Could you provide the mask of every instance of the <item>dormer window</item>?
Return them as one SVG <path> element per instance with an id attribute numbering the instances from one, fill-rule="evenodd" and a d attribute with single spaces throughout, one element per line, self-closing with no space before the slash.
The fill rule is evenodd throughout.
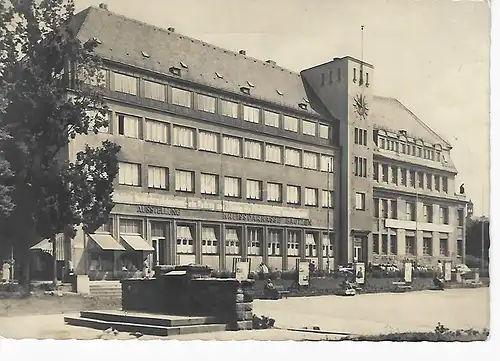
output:
<path id="1" fill-rule="evenodd" d="M 252 82 L 248 81 L 247 80 L 247 84 L 251 87 L 254 87 L 255 86 Z"/>
<path id="2" fill-rule="evenodd" d="M 250 89 L 251 88 L 247 87 L 242 86 L 241 88 L 240 86 L 240 91 L 245 94 L 250 95 Z"/>
<path id="3" fill-rule="evenodd" d="M 181 69 L 177 67 L 173 66 L 169 68 L 169 71 L 173 74 L 177 76 L 180 76 L 181 74 Z"/>
<path id="4" fill-rule="evenodd" d="M 309 100 L 305 98 L 303 98 L 303 99 L 306 104 L 309 104 Z"/>
<path id="5" fill-rule="evenodd" d="M 223 75 L 217 72 L 215 72 L 216 77 L 220 79 L 223 79 Z"/>
<path id="6" fill-rule="evenodd" d="M 98 44 L 102 44 L 102 42 L 99 38 L 95 37 L 93 37 L 90 39 Z"/>
<path id="7" fill-rule="evenodd" d="M 368 87 L 369 87 L 369 75 L 367 71 L 366 76 L 366 81 L 365 86 Z"/>
<path id="8" fill-rule="evenodd" d="M 150 56 L 147 52 L 143 51 L 141 51 L 142 56 L 146 58 L 150 58 Z"/>
<path id="9" fill-rule="evenodd" d="M 356 68 L 353 68 L 353 83 L 356 83 L 357 81 L 357 75 Z"/>
<path id="10" fill-rule="evenodd" d="M 307 104 L 305 103 L 299 103 L 298 105 L 300 109 L 305 110 L 307 110 Z"/>
<path id="11" fill-rule="evenodd" d="M 278 89 L 276 89 L 276 92 L 281 96 L 283 96 L 283 92 Z"/>
<path id="12" fill-rule="evenodd" d="M 180 62 L 181 67 L 187 69 L 188 67 L 188 65 L 181 61 Z"/>

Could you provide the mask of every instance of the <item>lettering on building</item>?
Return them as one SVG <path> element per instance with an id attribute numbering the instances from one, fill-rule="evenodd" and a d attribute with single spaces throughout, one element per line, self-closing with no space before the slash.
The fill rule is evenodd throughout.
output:
<path id="1" fill-rule="evenodd" d="M 166 215 L 179 216 L 180 214 L 180 210 L 178 209 L 171 208 L 159 206 L 139 205 L 137 208 L 137 213 L 148 214 Z"/>
<path id="2" fill-rule="evenodd" d="M 311 220 L 307 219 L 292 218 L 286 217 L 278 217 L 272 216 L 258 215 L 239 213 L 223 213 L 223 219 L 228 220 L 238 221 L 253 222 L 263 223 L 280 224 L 285 224 L 303 226 L 311 226 Z"/>

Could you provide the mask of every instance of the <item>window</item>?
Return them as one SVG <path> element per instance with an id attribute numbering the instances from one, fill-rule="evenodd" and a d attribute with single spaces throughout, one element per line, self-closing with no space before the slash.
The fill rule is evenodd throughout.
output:
<path id="1" fill-rule="evenodd" d="M 410 176 L 410 186 L 414 188 L 416 187 L 416 173 L 415 171 L 411 171 L 409 172 Z"/>
<path id="2" fill-rule="evenodd" d="M 300 204 L 300 187 L 298 186 L 288 185 L 287 188 L 287 203 L 290 204 Z"/>
<path id="3" fill-rule="evenodd" d="M 206 112 L 211 113 L 215 113 L 215 110 L 216 98 L 209 96 L 201 94 L 197 94 L 197 109 Z"/>
<path id="4" fill-rule="evenodd" d="M 393 166 L 391 169 L 391 182 L 396 185 L 397 185 L 398 177 L 398 168 Z"/>
<path id="5" fill-rule="evenodd" d="M 287 116 L 285 114 L 284 119 L 284 129 L 288 131 L 297 132 L 298 130 L 298 119 L 293 117 Z"/>
<path id="6" fill-rule="evenodd" d="M 183 127 L 174 125 L 173 128 L 173 135 L 172 144 L 176 146 L 184 147 L 189 148 L 194 148 L 194 130 L 190 128 Z"/>
<path id="7" fill-rule="evenodd" d="M 397 236 L 395 235 L 391 235 L 390 238 L 390 254 L 395 255 L 397 254 L 397 248 L 398 250 L 397 243 Z"/>
<path id="8" fill-rule="evenodd" d="M 388 183 L 389 181 L 389 169 L 388 165 L 382 165 L 382 182 Z"/>
<path id="9" fill-rule="evenodd" d="M 303 164 L 304 168 L 309 169 L 317 170 L 318 168 L 318 155 L 314 153 L 308 152 L 304 152 L 303 155 Z"/>
<path id="10" fill-rule="evenodd" d="M 194 172 L 190 171 L 188 171 L 176 170 L 175 175 L 175 189 L 176 191 L 185 192 L 194 192 Z"/>
<path id="11" fill-rule="evenodd" d="M 245 158 L 260 160 L 262 160 L 262 145 L 260 142 L 248 140 L 245 140 Z"/>
<path id="12" fill-rule="evenodd" d="M 144 97 L 147 98 L 160 101 L 165 101 L 165 86 L 162 84 L 146 80 L 144 80 Z"/>
<path id="13" fill-rule="evenodd" d="M 373 200 L 373 215 L 375 218 L 379 218 L 380 216 L 380 206 L 381 200 L 378 198 L 374 197 Z"/>
<path id="14" fill-rule="evenodd" d="M 443 256 L 447 256 L 448 254 L 448 239 L 441 238 L 440 241 L 440 255 Z"/>
<path id="15" fill-rule="evenodd" d="M 426 189 L 431 190 L 432 190 L 432 175 L 428 173 L 427 172 L 425 181 L 426 185 Z"/>
<path id="16" fill-rule="evenodd" d="M 365 158 L 359 157 L 355 157 L 355 176 L 362 177 L 367 177 L 367 159 Z"/>
<path id="17" fill-rule="evenodd" d="M 279 256 L 283 253 L 281 251 L 282 237 L 282 232 L 278 230 L 270 230 L 268 236 L 268 255 L 271 256 Z"/>
<path id="18" fill-rule="evenodd" d="M 281 202 L 282 200 L 282 185 L 277 183 L 268 182 L 267 185 L 267 200 L 270 202 Z"/>
<path id="19" fill-rule="evenodd" d="M 305 188 L 305 205 L 310 206 L 317 206 L 318 202 L 318 191 L 317 189 L 309 188 Z"/>
<path id="20" fill-rule="evenodd" d="M 218 193 L 218 176 L 213 174 L 201 173 L 200 184 L 200 190 L 201 194 L 217 195 Z"/>
<path id="21" fill-rule="evenodd" d="M 201 231 L 202 249 L 202 254 L 217 254 L 218 252 L 218 243 L 216 235 L 214 228 L 210 227 L 202 227 Z"/>
<path id="22" fill-rule="evenodd" d="M 400 185 L 405 186 L 406 188 L 407 184 L 407 169 L 403 168 L 400 169 L 401 175 L 401 180 Z"/>
<path id="23" fill-rule="evenodd" d="M 288 235 L 287 246 L 287 255 L 292 256 L 298 256 L 299 254 L 299 246 L 300 232 L 296 231 L 289 231 Z"/>
<path id="24" fill-rule="evenodd" d="M 191 108 L 191 92 L 189 91 L 173 87 L 171 88 L 172 100 L 172 104 L 181 106 Z"/>
<path id="25" fill-rule="evenodd" d="M 408 234 L 405 238 L 405 251 L 406 255 L 414 255 L 415 253 L 415 237 L 413 236 L 408 236 Z"/>
<path id="26" fill-rule="evenodd" d="M 407 201 L 406 204 L 407 221 L 415 221 L 416 219 L 416 210 L 415 203 Z"/>
<path id="27" fill-rule="evenodd" d="M 432 256 L 432 238 L 430 237 L 424 237 L 423 240 L 423 255 L 430 256 Z"/>
<path id="28" fill-rule="evenodd" d="M 128 137 L 138 139 L 140 135 L 140 120 L 138 117 L 121 114 L 117 114 L 118 122 L 118 134 Z"/>
<path id="29" fill-rule="evenodd" d="M 378 182 L 379 178 L 379 163 L 375 162 L 373 164 L 373 177 L 374 181 Z"/>
<path id="30" fill-rule="evenodd" d="M 279 114 L 277 113 L 265 110 L 264 111 L 264 119 L 265 125 L 278 128 L 279 126 Z"/>
<path id="31" fill-rule="evenodd" d="M 397 205 L 397 201 L 395 200 L 391 200 L 390 205 L 390 218 L 393 219 L 398 219 Z"/>
<path id="32" fill-rule="evenodd" d="M 187 226 L 177 226 L 176 229 L 177 253 L 184 254 L 193 254 L 195 251 L 194 243 L 191 230 L 191 227 Z"/>
<path id="33" fill-rule="evenodd" d="M 163 167 L 152 166 L 148 166 L 148 187 L 150 188 L 163 189 L 168 189 L 168 169 Z"/>
<path id="34" fill-rule="evenodd" d="M 261 200 L 262 198 L 262 183 L 261 181 L 253 180 L 247 180 L 246 183 L 246 198 L 248 199 Z"/>
<path id="35" fill-rule="evenodd" d="M 138 235 L 142 234 L 142 222 L 141 220 L 129 219 L 125 219 L 121 218 L 120 221 L 120 227 L 119 225 L 120 230 L 120 234 L 134 234 Z"/>
<path id="36" fill-rule="evenodd" d="M 315 136 L 316 136 L 316 123 L 307 121 L 304 120 L 302 123 L 302 133 L 306 135 Z"/>
<path id="37" fill-rule="evenodd" d="M 248 229 L 248 255 L 258 255 L 256 256 L 262 255 L 261 242 L 262 244 L 262 237 L 261 230 L 259 229 Z"/>
<path id="38" fill-rule="evenodd" d="M 320 163 L 321 171 L 332 172 L 333 172 L 334 167 L 333 156 L 321 155 L 320 159 Z"/>
<path id="39" fill-rule="evenodd" d="M 225 242 L 226 254 L 231 255 L 236 255 L 240 254 L 239 239 L 237 229 L 233 228 L 226 228 L 225 233 Z"/>
<path id="40" fill-rule="evenodd" d="M 458 226 L 463 227 L 464 225 L 464 210 L 462 209 L 457 209 L 457 216 Z"/>
<path id="41" fill-rule="evenodd" d="M 115 91 L 129 94 L 133 95 L 137 95 L 137 78 L 123 74 L 118 73 L 114 73 L 114 89 Z"/>
<path id="42" fill-rule="evenodd" d="M 382 216 L 381 218 L 385 219 L 389 218 L 389 202 L 387 199 L 383 199 L 381 200 L 382 212 Z"/>
<path id="43" fill-rule="evenodd" d="M 229 155 L 237 156 L 241 156 L 241 139 L 224 135 L 223 137 L 222 148 L 223 153 Z"/>
<path id="44" fill-rule="evenodd" d="M 440 181 L 441 177 L 437 175 L 435 175 L 434 178 L 435 184 L 434 186 L 436 191 L 440 191 L 441 190 Z"/>
<path id="45" fill-rule="evenodd" d="M 167 144 L 168 140 L 168 124 L 158 121 L 151 120 L 147 119 L 146 122 L 146 140 L 159 143 Z"/>
<path id="46" fill-rule="evenodd" d="M 87 70 L 88 69 L 81 69 L 79 77 L 78 77 L 80 81 L 82 81 L 86 84 L 93 86 L 100 87 L 106 87 L 107 79 L 107 70 L 103 69 L 98 69 L 95 73 L 95 74 L 91 76 Z"/>
<path id="47" fill-rule="evenodd" d="M 442 191 L 446 193 L 448 193 L 448 179 L 447 177 L 443 177 L 442 180 Z"/>
<path id="48" fill-rule="evenodd" d="M 238 103 L 233 102 L 225 100 L 221 100 L 221 110 L 220 108 L 221 115 L 228 117 L 234 118 L 238 118 Z"/>
<path id="49" fill-rule="evenodd" d="M 390 237 L 386 234 L 382 234 L 382 254 L 388 254 L 388 237 Z"/>
<path id="50" fill-rule="evenodd" d="M 266 161 L 269 162 L 278 163 L 282 163 L 282 147 L 274 145 L 268 144 L 266 144 Z"/>
<path id="51" fill-rule="evenodd" d="M 241 197 L 241 179 L 239 178 L 226 176 L 224 179 L 224 195 L 228 197 L 233 197 L 237 198 Z"/>
<path id="52" fill-rule="evenodd" d="M 334 195 L 333 191 L 322 190 L 322 207 L 329 208 L 333 208 L 334 206 Z"/>
<path id="53" fill-rule="evenodd" d="M 440 207 L 440 223 L 443 224 L 449 224 L 449 208 L 447 207 Z"/>
<path id="54" fill-rule="evenodd" d="M 287 148 L 286 147 L 285 154 L 285 164 L 293 166 L 300 167 L 300 151 L 295 149 Z"/>
<path id="55" fill-rule="evenodd" d="M 421 189 L 425 188 L 424 187 L 424 174 L 423 172 L 419 172 L 417 173 L 418 179 L 418 187 Z"/>
<path id="56" fill-rule="evenodd" d="M 306 253 L 305 256 L 308 257 L 316 257 L 317 255 L 317 251 L 315 234 L 309 232 L 305 234 Z"/>
<path id="57" fill-rule="evenodd" d="M 319 134 L 320 138 L 325 139 L 329 139 L 329 126 L 327 125 L 320 124 L 319 127 Z"/>
<path id="58" fill-rule="evenodd" d="M 199 140 L 198 145 L 198 149 L 201 150 L 213 152 L 218 152 L 218 134 L 210 132 L 200 130 L 198 134 L 198 138 Z"/>
<path id="59" fill-rule="evenodd" d="M 379 254 L 380 250 L 380 245 L 379 234 L 373 234 L 373 253 L 375 254 Z"/>
<path id="60" fill-rule="evenodd" d="M 251 107 L 252 106 L 243 105 L 243 119 L 248 122 L 255 123 L 259 123 L 260 121 L 260 110 L 259 108 Z"/>
<path id="61" fill-rule="evenodd" d="M 110 116 L 110 112 L 106 112 L 103 116 L 99 111 L 95 110 L 86 110 L 85 113 L 86 115 L 89 119 L 89 125 L 88 129 L 89 133 L 93 132 L 93 128 L 96 122 L 96 120 L 100 122 L 104 121 L 108 121 L 108 126 L 103 126 L 99 128 L 98 127 L 98 132 L 101 133 L 108 133 L 109 135 Z"/>
<path id="62" fill-rule="evenodd" d="M 366 195 L 363 193 L 356 192 L 356 202 L 355 204 L 356 210 L 365 210 L 366 208 Z"/>
<path id="63" fill-rule="evenodd" d="M 140 164 L 133 163 L 119 162 L 119 184 L 124 185 L 136 186 L 140 186 L 141 182 L 140 169 L 141 169 Z"/>
<path id="64" fill-rule="evenodd" d="M 463 257 L 463 251 L 464 253 L 463 246 L 463 240 L 457 240 L 457 257 Z"/>
<path id="65" fill-rule="evenodd" d="M 367 146 L 367 130 L 359 128 L 355 128 L 354 131 L 354 140 L 355 144 Z"/>
<path id="66" fill-rule="evenodd" d="M 424 215 L 424 221 L 427 223 L 433 223 L 433 209 L 432 205 L 424 205 L 423 209 Z"/>

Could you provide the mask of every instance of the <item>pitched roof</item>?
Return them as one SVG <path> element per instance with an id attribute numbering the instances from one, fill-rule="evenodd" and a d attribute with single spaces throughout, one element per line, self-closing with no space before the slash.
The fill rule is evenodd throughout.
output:
<path id="1" fill-rule="evenodd" d="M 419 138 L 427 141 L 433 144 L 439 144 L 445 147 L 451 148 L 450 143 L 440 136 L 408 109 L 397 99 L 388 97 L 374 96 L 371 112 L 372 119 L 375 126 L 384 129 L 390 130 L 397 132 L 400 130 L 406 130 L 409 136 Z"/>
<path id="2" fill-rule="evenodd" d="M 90 7 L 75 15 L 75 29 L 80 40 L 84 42 L 94 37 L 101 41 L 95 52 L 105 59 L 135 66 L 170 76 L 170 69 L 173 65 L 183 70 L 182 79 L 241 94 L 240 88 L 244 86 L 251 88 L 251 97 L 282 105 L 304 112 L 297 104 L 309 102 L 300 74 L 284 68 L 228 50 L 167 30 L 134 20 L 101 8 Z M 311 114 L 318 115 L 309 105 L 306 111 Z M 187 65 L 187 70 L 180 63 Z M 145 57 L 143 51 L 150 56 Z"/>

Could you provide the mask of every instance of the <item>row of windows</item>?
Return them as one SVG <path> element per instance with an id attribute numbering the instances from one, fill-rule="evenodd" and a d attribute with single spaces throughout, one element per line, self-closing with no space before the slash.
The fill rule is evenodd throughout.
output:
<path id="1" fill-rule="evenodd" d="M 440 192 L 448 193 L 448 177 L 419 171 L 410 170 L 396 166 L 391 166 L 374 162 L 373 178 L 376 182 L 387 183 L 407 187 L 423 189 L 430 191 L 434 190 Z"/>
<path id="2" fill-rule="evenodd" d="M 410 201 L 406 201 L 406 214 L 398 216 L 397 201 L 393 199 L 382 199 L 374 197 L 374 217 L 385 219 L 401 219 L 409 221 L 416 221 L 416 209 L 415 202 Z M 429 204 L 423 204 L 423 210 L 422 217 L 419 217 L 418 221 L 426 223 L 434 223 L 434 218 L 433 205 Z M 439 224 L 449 224 L 449 208 L 447 207 L 439 206 Z M 458 223 L 463 225 L 463 210 L 459 210 L 458 217 L 459 222 Z"/>
<path id="3" fill-rule="evenodd" d="M 359 68 L 359 84 L 360 86 L 364 85 L 368 88 L 370 84 L 369 81 L 369 72 L 363 73 L 363 68 Z M 342 69 L 337 67 L 336 82 L 339 83 L 342 81 Z M 334 83 L 334 79 L 333 70 L 329 69 L 329 79 L 328 81 L 330 85 Z M 353 67 L 353 77 L 352 81 L 355 83 L 358 83 L 357 73 L 357 69 Z M 325 86 L 326 82 L 326 77 L 325 73 L 321 73 L 321 86 Z M 364 73 L 365 74 L 365 78 L 363 78 Z"/>
<path id="4" fill-rule="evenodd" d="M 243 138 L 171 124 L 151 119 L 145 119 L 145 134 L 141 137 L 142 118 L 134 116 L 117 113 L 118 135 L 139 139 L 143 138 L 148 141 L 181 147 L 216 153 L 281 164 L 308 169 L 333 172 L 333 157 L 326 155 L 254 140 Z"/>
<path id="5" fill-rule="evenodd" d="M 445 157 L 444 159 L 441 149 L 437 149 L 433 147 L 422 145 L 424 144 L 419 145 L 413 142 L 409 141 L 405 139 L 393 139 L 378 135 L 378 148 L 395 152 L 425 159 L 440 162 L 442 158 L 446 162 L 447 162 Z"/>
<path id="6" fill-rule="evenodd" d="M 367 146 L 368 140 L 368 134 L 367 130 L 359 128 L 356 127 L 354 130 L 354 143 L 360 145 Z"/>
<path id="7" fill-rule="evenodd" d="M 252 200 L 264 200 L 281 203 L 284 199 L 284 190 L 286 195 L 286 202 L 289 204 L 299 205 L 302 203 L 301 196 L 301 187 L 294 185 L 286 185 L 286 187 L 279 183 L 271 182 L 267 182 L 264 189 L 264 182 L 259 180 L 247 179 L 245 185 L 245 198 Z M 141 186 L 141 165 L 136 163 L 119 162 L 119 184 L 131 186 Z M 319 190 L 315 188 L 304 187 L 304 205 L 309 206 L 317 206 L 320 202 L 322 207 L 333 207 L 334 203 L 333 191 L 321 190 L 321 201 L 319 201 Z M 169 169 L 164 167 L 152 166 L 148 166 L 147 183 L 149 188 L 169 190 Z M 184 170 L 175 170 L 174 177 L 175 191 L 193 193 L 195 192 L 195 172 Z M 221 190 L 219 183 L 219 174 L 200 173 L 199 185 L 201 194 L 210 195 L 219 195 Z M 242 182 L 241 178 L 229 176 L 224 176 L 223 193 L 225 197 L 243 198 Z"/>
<path id="8" fill-rule="evenodd" d="M 379 234 L 373 234 L 373 254 L 390 255 L 397 255 L 398 250 L 397 247 L 397 235 Z M 405 255 L 417 255 L 415 237 L 411 235 L 405 235 Z M 432 237 L 423 237 L 422 254 L 425 256 L 434 256 L 433 251 L 433 242 Z M 448 238 L 441 238 L 439 241 L 439 256 L 448 256 Z M 457 250 L 461 247 L 459 242 L 457 242 Z"/>
<path id="9" fill-rule="evenodd" d="M 367 158 L 355 156 L 354 158 L 355 162 L 355 167 L 354 175 L 360 177 L 366 178 L 367 176 Z"/>
<path id="10" fill-rule="evenodd" d="M 189 108 L 193 108 L 195 99 L 197 110 L 213 114 L 217 113 L 223 116 L 231 118 L 241 118 L 248 122 L 261 124 L 262 123 L 270 127 L 281 128 L 291 132 L 300 132 L 305 135 L 313 136 L 317 136 L 323 139 L 331 139 L 330 128 L 327 124 L 323 124 L 312 121 L 305 120 L 245 104 L 241 104 L 230 100 L 217 98 L 209 95 L 198 93 L 194 93 L 193 91 L 146 80 L 139 81 L 138 78 L 128 75 L 115 72 L 110 72 L 110 76 L 113 77 L 113 90 L 119 92 L 136 96 L 140 95 L 146 98 L 164 102 L 168 101 L 172 104 Z M 105 87 L 106 83 L 99 84 Z M 105 69 L 102 74 L 106 74 Z"/>

